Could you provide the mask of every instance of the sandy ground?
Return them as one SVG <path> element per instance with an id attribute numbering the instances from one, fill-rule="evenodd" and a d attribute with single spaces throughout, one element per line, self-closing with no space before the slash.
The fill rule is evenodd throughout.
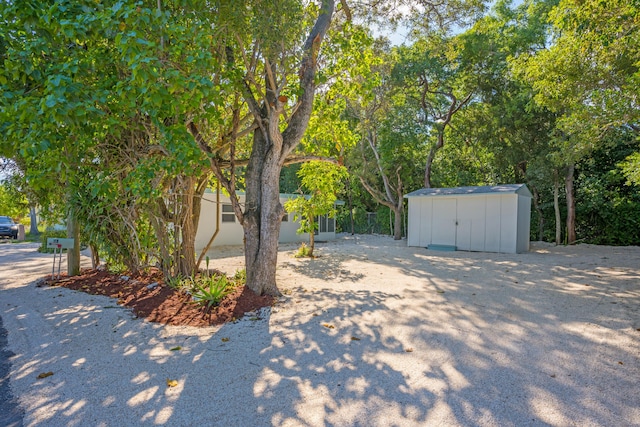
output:
<path id="1" fill-rule="evenodd" d="M 342 236 L 336 241 L 318 245 L 316 259 L 294 259 L 295 246 L 285 245 L 280 249 L 278 279 L 285 296 L 276 307 L 221 327 L 199 329 L 161 326 L 136 319 L 109 299 L 57 288 L 36 288 L 31 282 L 50 269 L 51 256 L 36 254 L 33 245 L 0 244 L 0 309 L 11 353 L 10 384 L 24 414 L 25 426 L 229 425 L 286 426 L 369 426 L 464 425 L 499 426 L 640 426 L 640 247 L 565 246 L 534 244 L 530 253 L 514 255 L 489 253 L 441 252 L 406 247 L 406 242 L 378 236 Z M 212 253 L 211 266 L 231 272 L 243 266 L 239 248 L 222 248 Z M 166 379 L 177 379 L 177 387 L 167 387 Z M 54 372 L 46 379 L 36 379 L 41 372 Z"/>

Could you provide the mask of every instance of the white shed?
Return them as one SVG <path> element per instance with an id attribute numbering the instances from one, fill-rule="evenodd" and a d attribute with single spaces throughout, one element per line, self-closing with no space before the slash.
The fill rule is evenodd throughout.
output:
<path id="1" fill-rule="evenodd" d="M 531 203 L 532 196 L 525 184 L 513 184 L 493 186 L 442 188 L 424 188 L 405 195 L 408 200 L 408 246 L 415 246 L 456 250 L 514 253 L 528 252 L 529 248 Z"/>

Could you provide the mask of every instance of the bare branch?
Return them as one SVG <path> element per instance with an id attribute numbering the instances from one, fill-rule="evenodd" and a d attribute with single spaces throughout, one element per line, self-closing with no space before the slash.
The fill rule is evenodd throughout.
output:
<path id="1" fill-rule="evenodd" d="M 376 201 L 377 202 L 394 210 L 396 207 L 394 204 L 386 200 L 384 196 L 365 181 L 365 180 L 362 176 L 358 176 L 363 186 Z"/>

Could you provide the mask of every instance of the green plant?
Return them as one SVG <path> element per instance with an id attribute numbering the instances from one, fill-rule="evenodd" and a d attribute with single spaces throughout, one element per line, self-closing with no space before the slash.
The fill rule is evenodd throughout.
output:
<path id="1" fill-rule="evenodd" d="M 295 255 L 296 258 L 311 257 L 312 255 L 312 249 L 307 244 L 303 242 L 300 246 L 297 253 Z"/>
<path id="2" fill-rule="evenodd" d="M 173 289 L 180 290 L 184 287 L 184 280 L 183 278 L 179 276 L 174 276 L 176 277 L 169 277 L 165 278 L 165 282 L 169 287 Z"/>
<path id="3" fill-rule="evenodd" d="M 119 274 L 119 275 L 127 273 L 129 271 L 128 267 L 124 264 L 123 263 L 111 260 L 107 260 L 107 263 L 108 271 L 114 274 Z"/>
<path id="4" fill-rule="evenodd" d="M 231 284 L 228 280 L 226 276 L 201 276 L 188 278 L 191 282 L 192 297 L 196 302 L 209 308 L 218 304 L 223 300 L 225 296 L 229 294 L 232 288 Z"/>
<path id="5" fill-rule="evenodd" d="M 244 286 L 246 283 L 246 269 L 241 269 L 236 271 L 234 275 L 233 278 L 236 286 Z"/>

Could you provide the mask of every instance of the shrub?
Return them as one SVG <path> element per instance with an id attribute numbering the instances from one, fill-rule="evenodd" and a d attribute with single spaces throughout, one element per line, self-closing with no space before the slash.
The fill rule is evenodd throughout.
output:
<path id="1" fill-rule="evenodd" d="M 298 251 L 295 256 L 297 258 L 310 257 L 312 252 L 312 249 L 304 243 L 302 243 L 299 248 Z"/>
<path id="2" fill-rule="evenodd" d="M 216 276 L 201 275 L 194 278 L 189 278 L 192 297 L 198 304 L 206 306 L 208 308 L 217 305 L 223 300 L 225 296 L 229 294 L 233 288 L 233 284 L 229 282 L 228 278 L 224 275 Z"/>

